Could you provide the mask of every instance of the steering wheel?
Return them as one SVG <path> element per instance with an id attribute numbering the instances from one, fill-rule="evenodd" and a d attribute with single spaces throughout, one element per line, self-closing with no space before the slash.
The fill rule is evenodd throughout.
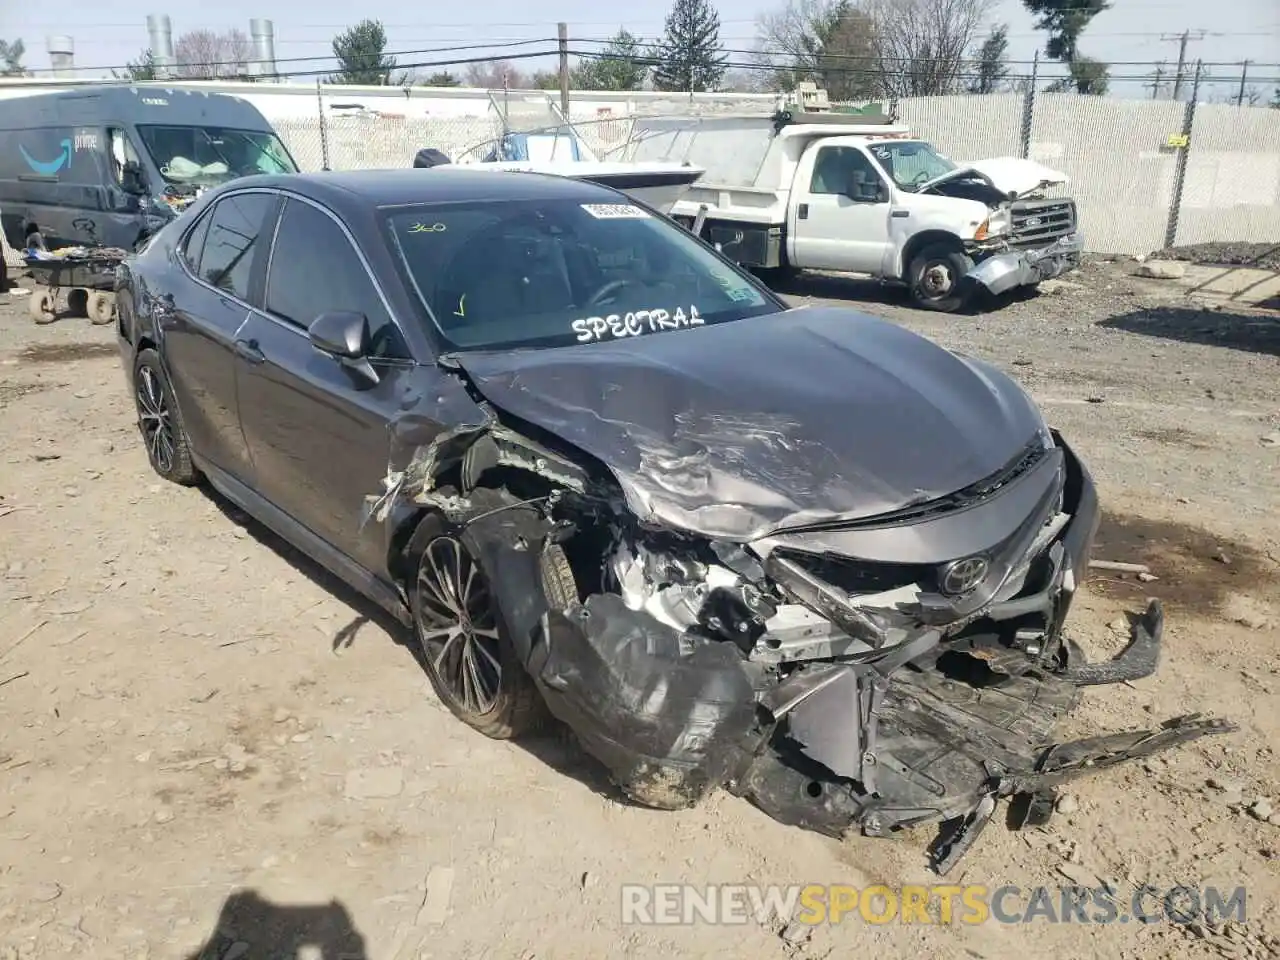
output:
<path id="1" fill-rule="evenodd" d="M 588 298 L 586 306 L 594 306 L 602 302 L 611 294 L 630 286 L 634 286 L 637 283 L 631 279 L 615 279 L 605 283 L 599 288 Z"/>
<path id="2" fill-rule="evenodd" d="M 926 171 L 921 171 L 912 179 L 911 184 L 913 186 L 917 186 L 922 185 L 932 179 L 931 175 Z"/>

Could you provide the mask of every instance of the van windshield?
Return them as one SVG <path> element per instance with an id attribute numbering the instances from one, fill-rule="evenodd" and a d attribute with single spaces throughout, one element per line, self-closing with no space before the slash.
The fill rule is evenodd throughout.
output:
<path id="1" fill-rule="evenodd" d="M 216 185 L 238 177 L 260 174 L 297 173 L 298 169 L 275 133 L 206 126 L 166 125 L 139 125 L 138 129 L 146 149 L 163 177 L 169 184 Z"/>

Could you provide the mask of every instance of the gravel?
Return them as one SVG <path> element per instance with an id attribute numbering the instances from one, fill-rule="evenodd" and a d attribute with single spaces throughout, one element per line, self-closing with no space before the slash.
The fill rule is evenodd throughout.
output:
<path id="1" fill-rule="evenodd" d="M 1280 239 L 1273 243 L 1226 242 L 1205 243 L 1168 248 L 1151 254 L 1151 259 L 1177 260 L 1206 265 L 1220 265 L 1245 266 L 1280 271 Z"/>

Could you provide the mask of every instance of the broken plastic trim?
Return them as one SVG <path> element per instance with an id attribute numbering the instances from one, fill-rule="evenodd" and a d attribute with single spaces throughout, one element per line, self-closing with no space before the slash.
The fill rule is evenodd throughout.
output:
<path id="1" fill-rule="evenodd" d="M 1160 657 L 1163 622 L 1163 609 L 1159 600 L 1151 599 L 1146 610 L 1132 626 L 1130 644 L 1111 661 L 1099 663 L 1082 662 L 1077 665 L 1068 664 L 1067 669 L 1061 674 L 1063 678 L 1079 686 L 1109 684 L 1139 679 L 1152 675 L 1157 669 Z"/>

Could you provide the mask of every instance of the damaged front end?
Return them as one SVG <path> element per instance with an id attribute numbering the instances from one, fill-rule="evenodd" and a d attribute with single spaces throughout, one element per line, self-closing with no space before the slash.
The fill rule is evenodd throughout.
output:
<path id="1" fill-rule="evenodd" d="M 620 788 L 639 803 L 661 808 L 687 807 L 722 786 L 782 822 L 840 837 L 853 830 L 880 837 L 925 822 L 943 826 L 930 858 L 937 872 L 946 874 L 990 819 L 1000 798 L 1012 798 L 1016 821 L 1043 823 L 1062 782 L 1205 735 L 1235 729 L 1225 722 L 1181 716 L 1154 730 L 1056 743 L 1053 732 L 1085 687 L 1149 676 L 1158 663 L 1163 613 L 1156 601 L 1134 622 L 1130 646 L 1114 661 L 1090 665 L 1062 628 L 1085 571 L 1099 515 L 1095 489 L 1085 467 L 1057 434 L 1039 436 L 998 472 L 956 493 L 871 519 L 776 528 L 751 540 L 703 537 L 639 516 L 608 470 L 583 465 L 548 438 L 505 425 L 495 412 L 492 422 L 442 435 L 396 475 L 374 513 L 385 518 L 391 503 L 407 501 L 442 512 L 466 530 L 474 553 L 491 578 L 514 650 L 553 713 L 608 770 Z"/>

